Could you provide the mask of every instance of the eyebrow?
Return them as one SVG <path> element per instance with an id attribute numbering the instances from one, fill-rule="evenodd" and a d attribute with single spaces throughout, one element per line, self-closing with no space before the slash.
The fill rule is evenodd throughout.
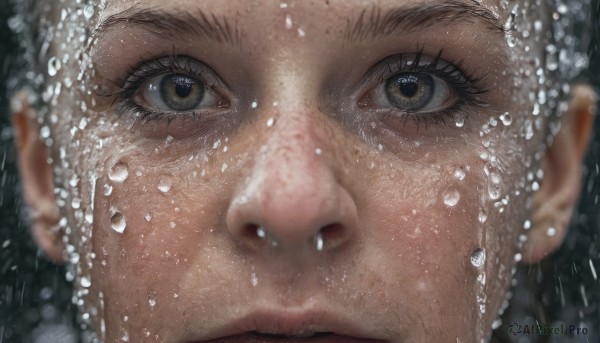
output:
<path id="1" fill-rule="evenodd" d="M 152 8 L 140 8 L 136 5 L 121 12 L 110 16 L 100 23 L 93 33 L 93 37 L 100 35 L 105 32 L 112 29 L 123 29 L 129 26 L 138 27 L 157 36 L 168 40 L 172 40 L 182 36 L 189 36 L 190 34 L 222 44 L 230 45 L 235 47 L 240 46 L 241 40 L 241 32 L 236 21 L 235 25 L 231 25 L 227 17 L 223 16 L 219 17 L 214 14 L 209 14 L 199 9 L 193 12 L 173 11 L 168 11 Z"/>
<path id="2" fill-rule="evenodd" d="M 429 3 L 404 6 L 388 10 L 383 14 L 381 7 L 376 6 L 362 10 L 359 16 L 354 21 L 348 20 L 344 36 L 345 41 L 361 42 L 370 39 L 377 39 L 392 35 L 399 32 L 410 33 L 422 28 L 438 25 L 448 25 L 456 23 L 482 23 L 489 30 L 496 33 L 505 33 L 506 31 L 498 16 L 475 0 L 468 2 L 453 0 L 449 0 L 436 3 Z"/>

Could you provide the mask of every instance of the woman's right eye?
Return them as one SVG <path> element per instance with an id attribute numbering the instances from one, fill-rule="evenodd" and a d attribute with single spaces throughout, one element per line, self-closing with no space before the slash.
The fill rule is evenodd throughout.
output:
<path id="1" fill-rule="evenodd" d="M 141 91 L 141 96 L 144 102 L 152 108 L 164 112 L 188 112 L 208 107 L 213 107 L 219 104 L 218 96 L 214 94 L 206 87 L 205 83 L 193 77 L 179 73 L 171 73 L 157 76 L 150 80 Z"/>

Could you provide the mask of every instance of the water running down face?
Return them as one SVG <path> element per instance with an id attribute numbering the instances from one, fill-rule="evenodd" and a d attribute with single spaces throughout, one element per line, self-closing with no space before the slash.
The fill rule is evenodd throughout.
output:
<path id="1" fill-rule="evenodd" d="M 558 96 L 569 88 L 552 79 L 554 52 L 545 49 L 548 26 L 543 4 L 454 1 L 287 1 L 107 1 L 101 4 L 63 4 L 52 9 L 59 22 L 50 26 L 47 88 L 42 97 L 40 136 L 35 129 L 38 121 L 24 99 L 13 104 L 26 200 L 36 212 L 33 234 L 50 256 L 68 258 L 80 313 L 103 341 L 193 342 L 207 340 L 240 341 L 313 335 L 314 342 L 366 338 L 394 342 L 448 341 L 471 342 L 486 340 L 504 300 L 515 262 L 539 260 L 561 242 L 578 189 L 580 161 L 585 147 L 593 98 L 587 87 L 575 88 L 569 108 Z M 50 159 L 42 153 L 38 136 L 49 147 Z M 61 227 L 65 245 L 56 240 L 54 227 Z M 549 118 L 561 106 L 562 118 Z M 564 130 L 555 137 L 559 120 Z"/>

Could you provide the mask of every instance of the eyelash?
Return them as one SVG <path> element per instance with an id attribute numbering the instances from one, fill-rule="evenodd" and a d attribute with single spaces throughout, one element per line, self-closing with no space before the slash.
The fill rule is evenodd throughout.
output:
<path id="1" fill-rule="evenodd" d="M 393 56 L 384 61 L 384 67 L 377 77 L 377 85 L 387 81 L 387 79 L 401 73 L 415 72 L 431 74 L 448 83 L 452 92 L 458 97 L 457 103 L 450 107 L 437 112 L 431 112 L 424 114 L 420 112 L 415 112 L 399 111 L 395 109 L 388 109 L 383 118 L 385 120 L 392 119 L 399 119 L 405 123 L 411 119 L 415 122 L 418 130 L 423 123 L 426 128 L 431 125 L 448 125 L 448 119 L 453 123 L 460 119 L 466 123 L 469 120 L 468 111 L 464 111 L 466 107 L 473 108 L 482 108 L 487 107 L 486 103 L 478 99 L 479 95 L 485 94 L 489 90 L 480 86 L 481 82 L 485 79 L 486 75 L 477 78 L 470 74 L 463 72 L 460 67 L 460 62 L 456 65 L 443 61 L 442 58 L 443 50 L 440 50 L 434 59 L 428 63 L 421 66 L 423 55 L 423 49 L 421 49 L 415 54 L 405 54 Z M 411 61 L 407 56 L 414 56 Z"/>
<path id="2" fill-rule="evenodd" d="M 136 113 L 134 119 L 136 123 L 146 124 L 150 122 L 166 121 L 168 125 L 176 118 L 184 116 L 189 116 L 196 120 L 201 111 L 197 111 L 172 113 L 151 111 L 136 103 L 134 99 L 137 93 L 144 84 L 153 78 L 162 75 L 173 73 L 180 73 L 188 75 L 203 83 L 205 88 L 209 92 L 218 93 L 215 89 L 219 83 L 216 77 L 210 72 L 208 67 L 200 67 L 198 62 L 191 57 L 179 55 L 171 55 L 144 62 L 137 66 L 130 68 L 127 73 L 127 77 L 117 82 L 119 90 L 115 94 L 118 99 L 118 110 L 121 115 L 128 113 Z"/>

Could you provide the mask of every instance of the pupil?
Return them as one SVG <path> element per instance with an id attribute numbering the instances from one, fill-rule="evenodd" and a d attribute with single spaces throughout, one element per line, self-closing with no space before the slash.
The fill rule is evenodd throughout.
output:
<path id="1" fill-rule="evenodd" d="M 178 96 L 182 98 L 186 97 L 191 93 L 193 84 L 185 80 L 177 79 L 175 85 L 175 91 L 177 95 Z"/>
<path id="2" fill-rule="evenodd" d="M 419 88 L 418 78 L 414 75 L 402 75 L 398 80 L 398 87 L 402 94 L 409 98 L 414 96 L 418 92 Z"/>

